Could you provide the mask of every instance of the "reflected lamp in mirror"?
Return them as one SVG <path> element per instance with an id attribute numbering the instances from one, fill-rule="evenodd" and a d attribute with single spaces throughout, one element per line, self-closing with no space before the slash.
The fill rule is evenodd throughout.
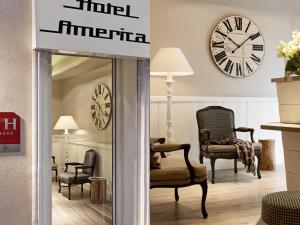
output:
<path id="1" fill-rule="evenodd" d="M 79 129 L 78 125 L 77 124 L 72 116 L 60 116 L 53 129 L 56 130 L 64 130 L 64 135 L 70 135 L 69 130 L 75 130 Z"/>
<path id="2" fill-rule="evenodd" d="M 173 92 L 173 87 L 175 83 L 173 76 L 184 76 L 193 75 L 194 72 L 188 61 L 182 51 L 178 48 L 161 48 L 154 57 L 151 61 L 151 73 L 150 71 L 151 76 L 166 76 L 165 82 L 167 86 L 167 101 L 168 99 L 167 108 L 167 143 L 171 143 L 175 141 L 173 136 L 174 132 L 173 125 L 173 111 L 172 107 L 173 101 L 172 102 Z"/>

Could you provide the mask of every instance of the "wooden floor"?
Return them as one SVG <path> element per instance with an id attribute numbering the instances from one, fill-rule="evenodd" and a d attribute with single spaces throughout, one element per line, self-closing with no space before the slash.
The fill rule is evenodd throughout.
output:
<path id="1" fill-rule="evenodd" d="M 257 224 L 260 219 L 262 197 L 266 194 L 272 192 L 286 190 L 286 185 L 284 167 L 280 166 L 275 172 L 267 171 L 262 171 L 262 179 L 259 180 L 250 174 L 246 174 L 242 168 L 236 176 L 232 170 L 216 171 L 216 183 L 212 185 L 209 181 L 207 203 L 208 219 L 203 219 L 201 212 L 200 203 L 202 193 L 200 185 L 179 189 L 180 200 L 177 204 L 174 199 L 174 189 L 153 189 L 150 191 L 151 211 L 151 225 L 195 225 L 203 224 L 224 225 Z"/>
<path id="2" fill-rule="evenodd" d="M 86 204 L 86 200 L 89 199 L 89 192 L 85 190 L 83 196 L 81 195 L 80 186 L 72 187 L 72 200 L 68 200 L 67 195 L 68 197 L 68 191 L 67 193 L 68 188 L 62 188 L 62 194 L 58 194 L 58 186 L 55 181 L 52 186 L 52 215 L 53 225 L 109 225 L 109 223 L 105 220 L 104 216 L 98 213 L 97 211 Z"/>

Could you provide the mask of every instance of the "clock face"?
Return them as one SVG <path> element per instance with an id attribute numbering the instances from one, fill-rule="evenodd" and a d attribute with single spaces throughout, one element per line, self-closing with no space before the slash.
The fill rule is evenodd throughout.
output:
<path id="1" fill-rule="evenodd" d="M 109 123 L 111 117 L 112 109 L 111 94 L 109 89 L 105 84 L 101 83 L 97 85 L 92 94 L 91 113 L 92 119 L 96 127 L 101 130 L 106 128 Z"/>
<path id="2" fill-rule="evenodd" d="M 265 47 L 264 44 L 264 40 L 262 34 L 256 24 L 249 19 L 241 16 L 233 16 L 226 18 L 219 23 L 214 30 L 211 37 L 211 50 L 212 56 L 216 64 L 221 71 L 228 75 L 232 77 L 241 78 L 246 77 L 254 73 L 258 69 L 261 64 L 263 60 Z"/>

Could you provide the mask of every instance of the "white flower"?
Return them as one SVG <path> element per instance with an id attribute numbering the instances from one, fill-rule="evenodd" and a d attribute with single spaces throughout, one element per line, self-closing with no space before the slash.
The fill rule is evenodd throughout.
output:
<path id="1" fill-rule="evenodd" d="M 278 46 L 277 47 L 277 53 L 278 57 L 287 57 L 287 55 L 283 52 L 286 52 L 287 45 L 288 44 L 283 41 L 280 41 Z"/>
<path id="2" fill-rule="evenodd" d="M 277 56 L 279 57 L 288 58 L 292 58 L 299 54 L 300 54 L 300 32 L 294 31 L 292 34 L 292 41 L 291 41 L 287 43 L 283 41 L 280 41 L 276 49 L 277 51 Z"/>

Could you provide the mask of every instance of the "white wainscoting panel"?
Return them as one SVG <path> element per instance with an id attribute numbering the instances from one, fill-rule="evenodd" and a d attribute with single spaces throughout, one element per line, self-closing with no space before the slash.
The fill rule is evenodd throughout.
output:
<path id="1" fill-rule="evenodd" d="M 279 115 L 277 98 L 236 97 L 205 97 L 183 96 L 174 96 L 173 101 L 173 111 L 174 129 L 175 133 L 174 135 L 176 142 L 183 143 L 191 143 L 190 159 L 199 160 L 198 128 L 197 127 L 196 114 L 197 110 L 210 106 L 221 106 L 232 109 L 235 113 L 235 123 L 236 127 L 249 127 L 255 129 L 254 137 L 257 142 L 260 139 L 274 139 L 276 144 L 276 163 L 280 164 L 284 163 L 282 141 L 280 132 L 264 130 L 260 129 L 260 125 L 269 122 L 279 121 Z M 163 96 L 151 96 L 150 119 L 150 133 L 151 137 L 166 137 L 166 121 L 167 99 Z M 233 168 L 233 160 L 217 160 L 216 165 L 216 169 L 225 169 Z M 249 139 L 249 135 L 241 133 L 237 137 L 243 139 L 245 138 Z M 205 159 L 204 164 L 205 162 L 210 170 L 210 163 L 208 159 Z M 243 166 L 240 162 L 239 167 Z"/>
<path id="2" fill-rule="evenodd" d="M 107 200 L 111 201 L 112 197 L 112 144 L 104 144 L 92 142 L 76 141 L 72 137 L 72 140 L 65 142 L 63 136 L 57 135 L 53 138 L 52 147 L 52 155 L 56 157 L 56 162 L 58 165 L 60 171 L 64 170 L 65 153 L 65 149 L 68 148 L 68 162 L 78 162 L 83 163 L 86 151 L 92 149 L 97 152 L 97 159 L 94 176 L 106 178 L 107 186 Z M 70 167 L 71 172 L 73 167 Z"/>

